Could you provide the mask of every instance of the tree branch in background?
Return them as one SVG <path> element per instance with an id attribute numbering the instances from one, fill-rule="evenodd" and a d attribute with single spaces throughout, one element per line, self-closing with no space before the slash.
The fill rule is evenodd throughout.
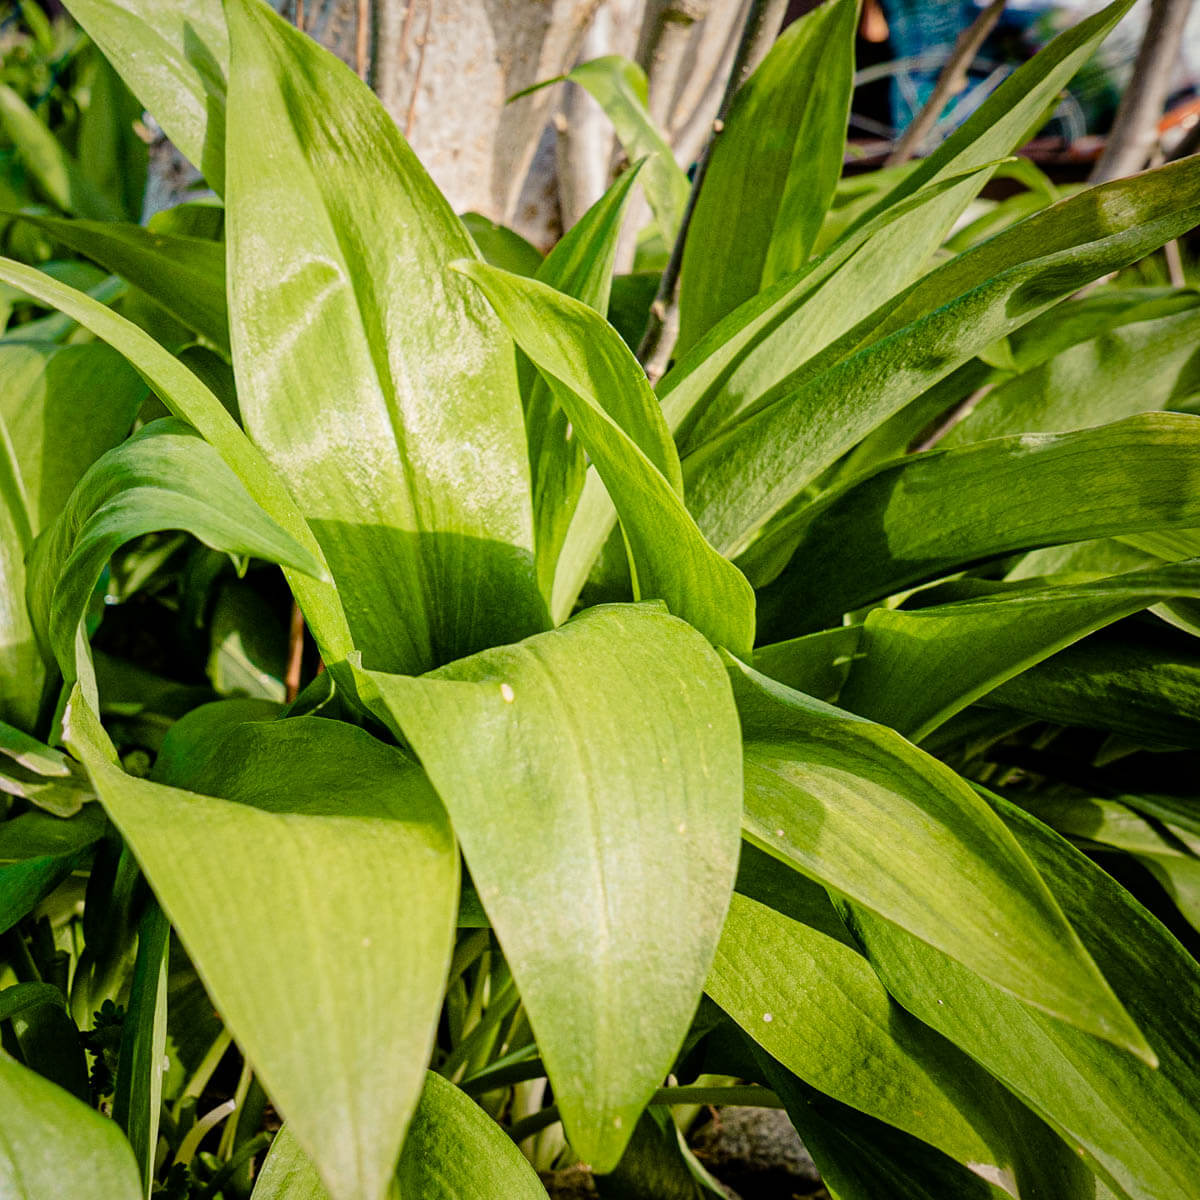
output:
<path id="1" fill-rule="evenodd" d="M 649 112 L 660 128 L 668 131 L 678 80 L 691 43 L 693 25 L 707 16 L 711 0 L 649 0 L 636 59 L 646 69 L 649 85 Z"/>
<path id="2" fill-rule="evenodd" d="M 1157 123 L 1162 116 L 1192 0 L 1151 0 L 1150 14 L 1128 86 L 1122 97 L 1102 154 L 1088 181 L 1094 185 L 1139 172 L 1146 166 L 1157 144 Z"/>
<path id="3" fill-rule="evenodd" d="M 778 35 L 787 7 L 787 0 L 753 0 L 747 18 L 722 99 L 707 142 L 696 165 L 691 191 L 670 256 L 651 307 L 646 331 L 638 348 L 638 357 L 653 384 L 666 368 L 674 342 L 674 329 L 677 324 L 677 292 L 685 241 L 714 145 L 722 130 L 737 91 L 761 61 Z"/>
<path id="4" fill-rule="evenodd" d="M 355 67 L 359 76 L 364 82 L 368 80 L 369 62 L 368 52 L 371 20 L 370 11 L 370 0 L 357 0 L 355 35 Z"/>
<path id="5" fill-rule="evenodd" d="M 918 154 L 950 99 L 965 87 L 968 80 L 968 71 L 983 44 L 1002 14 L 1007 0 L 991 0 L 970 25 L 960 33 L 928 99 L 905 130 L 886 160 L 885 166 L 899 165 Z"/>

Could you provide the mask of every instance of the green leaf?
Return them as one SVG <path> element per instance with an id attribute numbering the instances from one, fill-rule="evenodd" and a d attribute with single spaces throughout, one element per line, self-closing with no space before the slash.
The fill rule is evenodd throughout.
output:
<path id="1" fill-rule="evenodd" d="M 854 662 L 859 658 L 863 631 L 861 625 L 841 626 L 758 648 L 755 652 L 753 666 L 762 674 L 794 690 L 831 703 L 836 701 Z"/>
<path id="2" fill-rule="evenodd" d="M 148 170 L 148 149 L 135 126 L 140 126 L 145 108 L 130 92 L 111 65 L 97 49 L 89 47 L 84 51 L 88 62 L 82 74 L 87 100 L 78 127 L 77 156 L 81 170 L 130 219 L 136 221 L 142 217 Z M 83 99 L 79 90 L 75 92 L 75 99 Z"/>
<path id="3" fill-rule="evenodd" d="M 79 478 L 98 456 L 115 445 L 126 435 L 145 397 L 145 385 L 118 354 L 101 345 L 58 346 L 32 343 L 0 345 L 0 572 L 6 582 L 0 592 L 0 717 L 30 731 L 36 725 L 45 675 L 25 602 L 25 560 L 32 538 L 58 515 Z"/>
<path id="4" fill-rule="evenodd" d="M 1075 1189 L 1049 1189 L 1063 1168 L 1053 1147 L 1057 1139 L 962 1052 L 896 1006 L 866 960 L 848 943 L 747 897 L 735 893 L 706 991 L 754 1041 L 785 1067 L 821 1092 L 931 1144 L 986 1178 L 1019 1194 L 1080 1195 Z"/>
<path id="5" fill-rule="evenodd" d="M 746 785 L 744 834 L 753 844 L 942 950 L 1000 988 L 1097 1036 L 1151 1059 L 1151 1054 L 1018 844 L 966 781 L 892 731 L 802 696 L 727 658 L 743 729 Z"/>
<path id="6" fill-rule="evenodd" d="M 251 496 L 297 542 L 320 561 L 320 548 L 285 485 L 218 399 L 193 373 L 145 332 L 89 296 L 70 288 L 23 264 L 0 258 L 0 279 L 64 313 L 124 355 L 150 385 L 173 414 L 188 422 L 217 450 Z M 340 599 L 332 586 L 292 571 L 288 581 L 326 660 L 335 662 L 346 654 L 352 645 Z"/>
<path id="7" fill-rule="evenodd" d="M 396 1172 L 397 1200 L 545 1200 L 545 1192 L 531 1166 L 498 1126 L 459 1089 L 432 1072 L 427 1074 L 420 1102 L 412 1120 Z M 275 1139 L 253 1193 L 253 1200 L 329 1200 L 316 1174 L 286 1125 Z"/>
<path id="8" fill-rule="evenodd" d="M 1041 823 L 995 797 L 991 800 L 1024 846 L 1099 965 L 1157 1053 L 1158 1070 L 1018 1002 L 895 927 L 859 911 L 853 915 L 853 930 L 891 993 L 913 1014 L 967 1051 L 1087 1155 L 1102 1178 L 1123 1195 L 1169 1200 L 1189 1200 L 1200 1172 L 1200 967 L 1121 886 Z"/>
<path id="9" fill-rule="evenodd" d="M 1200 390 L 1195 353 L 1200 331 L 1200 298 L 1184 295 L 1191 306 L 1168 315 L 1127 323 L 1079 343 L 992 389 L 939 443 L 940 449 L 989 438 L 1021 433 L 1062 432 L 1103 424 L 1138 413 L 1176 406 Z"/>
<path id="10" fill-rule="evenodd" d="M 458 267 L 482 289 L 521 347 L 545 377 L 605 483 L 622 522 L 638 599 L 663 599 L 671 610 L 705 634 L 714 643 L 747 655 L 754 639 L 753 595 L 745 579 L 703 539 L 680 499 L 679 461 L 659 406 L 639 364 L 612 328 L 593 310 L 539 283 L 472 262 Z"/>
<path id="11" fill-rule="evenodd" d="M 142 1195 L 135 1161 L 118 1127 L 58 1086 L 46 1080 L 0 1051 L 0 1109 L 6 1114 L 0 1134 L 0 1194 L 12 1200 L 36 1200 L 69 1195 L 75 1200 L 137 1200 Z"/>
<path id="12" fill-rule="evenodd" d="M 133 851 L 218 1009 L 336 1200 L 382 1200 L 422 1085 L 450 956 L 458 890 L 458 856 L 446 817 L 420 769 L 403 755 L 352 726 L 311 717 L 236 726 L 201 770 L 159 783 L 131 778 L 110 761 L 104 732 L 76 689 L 64 720 L 66 742 L 85 763 L 106 810 Z"/>
<path id="13" fill-rule="evenodd" d="M 691 450 L 861 321 L 870 330 L 886 315 L 892 298 L 915 278 L 963 211 L 995 171 L 1001 159 L 1024 141 L 1028 131 L 1052 107 L 1065 84 L 1084 64 L 1129 7 L 1130 0 L 1119 0 L 1107 9 L 1074 25 L 1006 80 L 956 135 L 917 167 L 903 172 L 897 185 L 859 217 L 822 258 L 747 302 L 706 334 L 662 380 L 659 389 L 671 427 L 680 431 L 682 448 Z"/>
<path id="14" fill-rule="evenodd" d="M 784 31 L 761 64 L 738 91 L 722 132 L 716 137 L 689 228 L 680 281 L 680 328 L 674 354 L 679 357 L 722 317 L 778 279 L 797 270 L 807 260 L 841 175 L 854 67 L 854 43 L 858 11 L 857 0 L 834 0 L 807 13 Z"/>
<path id="15" fill-rule="evenodd" d="M 545 1192 L 527 1160 L 485 1112 L 457 1088 L 434 1073 L 429 1074 L 401 1156 L 396 1175 L 400 1200 L 515 1200 L 544 1200 Z"/>
<path id="16" fill-rule="evenodd" d="M 1148 746 L 1200 747 L 1200 655 L 1192 638 L 1184 638 L 1162 626 L 1134 629 L 1126 627 L 1098 632 L 999 686 L 984 699 L 986 705 L 1023 713 L 1060 724 L 1111 731 Z"/>
<path id="17" fill-rule="evenodd" d="M 585 88 L 607 114 L 630 163 L 645 159 L 641 180 L 649 204 L 664 239 L 668 245 L 675 239 L 687 204 L 690 186 L 687 176 L 677 164 L 669 144 L 653 122 L 647 109 L 647 79 L 641 67 L 626 58 L 611 54 L 577 65 L 565 78 Z"/>
<path id="18" fill-rule="evenodd" d="M 474 245 L 377 100 L 351 70 L 260 3 L 237 0 L 229 5 L 232 52 L 227 158 L 230 312 L 240 408 L 246 429 L 287 481 L 328 558 L 358 648 L 372 667 L 411 673 L 540 630 L 548 623 L 536 582 L 528 464 L 511 343 L 481 298 L 445 266 L 474 252 Z"/>
<path id="19" fill-rule="evenodd" d="M 870 611 L 863 626 L 861 651 L 839 696 L 842 707 L 895 728 L 917 742 L 953 715 L 1005 681 L 1091 633 L 1162 600 L 1181 596 L 1200 598 L 1200 560 L 1104 578 L 1084 583 L 1037 587 L 1019 586 L 977 599 L 910 610 L 879 608 Z"/>
<path id="20" fill-rule="evenodd" d="M 544 261 L 541 252 L 517 232 L 495 222 L 476 212 L 461 213 L 462 222 L 485 261 L 509 271 L 532 277 Z"/>
<path id="21" fill-rule="evenodd" d="M 788 1114 L 818 1168 L 825 1187 L 840 1200 L 873 1200 L 893 1194 L 912 1200 L 1004 1200 L 1009 1195 L 929 1145 L 810 1088 L 790 1072 L 760 1054 L 768 1083 L 786 1103 Z"/>
<path id="22" fill-rule="evenodd" d="M 169 418 L 152 423 L 99 459 L 76 487 L 66 508 L 35 546 L 29 565 L 29 604 L 39 639 L 53 654 L 67 683 L 84 678 L 86 689 L 94 687 L 80 631 L 90 598 L 109 558 L 119 546 L 143 533 L 183 528 L 214 549 L 230 553 L 253 555 L 314 575 L 323 574 L 321 564 L 279 527 L 259 508 L 215 450 L 182 423 Z"/>
<path id="23" fill-rule="evenodd" d="M 6 84 L 0 84 L 0 124 L 44 195 L 63 212 L 101 220 L 120 220 L 124 213 L 106 195 L 94 186 L 52 132 L 28 106 L 18 93 Z"/>
<path id="24" fill-rule="evenodd" d="M 148 1200 L 153 1192 L 167 1035 L 167 961 L 170 927 L 159 905 L 151 901 L 138 928 L 138 948 L 122 1032 L 113 1103 L 113 1119 L 125 1132 L 136 1156 L 143 1181 L 143 1194 Z"/>
<path id="25" fill-rule="evenodd" d="M 1183 414 L 1144 414 L 1102 427 L 1058 435 L 1040 434 L 994 440 L 894 461 L 827 494 L 802 512 L 792 524 L 797 546 L 792 564 L 759 596 L 762 621 L 773 636 L 783 637 L 838 622 L 842 614 L 922 581 L 942 576 L 962 567 L 1014 551 L 1148 530 L 1192 527 L 1200 523 L 1196 446 L 1200 445 L 1200 418 Z"/>
<path id="26" fill-rule="evenodd" d="M 526 381 L 525 421 L 532 474 L 536 553 L 540 588 L 548 603 L 552 597 L 559 554 L 583 486 L 587 468 L 584 452 L 573 432 L 570 421 L 547 383 L 526 360 L 523 365 L 534 378 Z M 563 237 L 535 272 L 528 272 L 539 280 L 604 314 L 608 308 L 618 241 L 631 190 L 642 164 L 638 164 L 622 174 L 614 184 Z"/>
<path id="27" fill-rule="evenodd" d="M 20 218 L 48 233 L 51 237 L 140 288 L 169 313 L 228 354 L 229 336 L 225 289 L 225 251 L 222 243 L 203 238 L 160 233 L 136 225 L 24 215 Z"/>
<path id="28" fill-rule="evenodd" d="M 360 694 L 373 710 L 412 744 L 451 813 L 471 874 L 517 981 L 575 1151 L 599 1172 L 615 1165 L 648 1099 L 672 1065 L 696 1006 L 721 926 L 736 866 L 741 805 L 741 751 L 734 707 L 720 662 L 697 633 L 656 606 L 608 606 L 587 610 L 559 630 L 472 657 L 420 679 L 354 670 Z"/>
<path id="29" fill-rule="evenodd" d="M 1160 884 L 1178 907 L 1182 916 L 1195 927 L 1200 927 L 1200 859 L 1189 845 L 1189 831 L 1167 824 L 1158 826 L 1122 803 L 1074 793 L 1048 796 L 1016 796 L 1014 801 L 1060 833 L 1082 843 L 1084 848 L 1109 847 L 1124 851 L 1141 863 Z"/>
<path id="30" fill-rule="evenodd" d="M 750 557 L 757 563 L 778 553 L 778 542 L 790 538 L 796 510 L 807 503 L 802 490 L 875 427 L 1001 336 L 1027 322 L 1095 277 L 1135 261 L 1200 220 L 1200 163 L 1188 159 L 1160 171 L 1087 191 L 1026 221 L 926 277 L 794 378 L 786 381 L 734 427 L 684 460 L 689 502 L 698 523 L 718 548 L 732 555 L 743 553 L 768 521 L 776 524 Z M 755 566 L 755 578 L 762 578 L 765 568 Z"/>
<path id="31" fill-rule="evenodd" d="M 179 150 L 202 171 L 207 181 L 219 194 L 223 190 L 226 93 L 225 81 L 229 52 L 226 25 L 221 0 L 174 0 L 168 5 L 159 0 L 69 0 L 68 10 L 98 46 Z"/>

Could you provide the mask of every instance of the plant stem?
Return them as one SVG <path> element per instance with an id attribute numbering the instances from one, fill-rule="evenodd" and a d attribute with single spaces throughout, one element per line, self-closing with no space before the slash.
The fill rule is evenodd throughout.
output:
<path id="1" fill-rule="evenodd" d="M 711 132 L 696 165 L 692 186 L 670 256 L 651 307 L 646 330 L 639 345 L 637 355 L 653 384 L 665 370 L 674 342 L 673 326 L 677 305 L 677 293 L 684 248 L 690 224 L 716 141 L 722 131 L 736 93 L 776 37 L 787 7 L 787 0 L 753 0 Z"/>
<path id="2" fill-rule="evenodd" d="M 1120 103 L 1103 151 L 1090 176 L 1089 183 L 1094 185 L 1136 173 L 1145 167 L 1155 147 L 1158 121 L 1161 117 L 1170 86 L 1173 69 L 1178 58 L 1191 0 L 1151 0 L 1150 14 L 1134 65 L 1132 76 Z"/>
<path id="3" fill-rule="evenodd" d="M 936 123 L 947 103 L 967 83 L 967 72 L 987 37 L 1001 16 L 1006 0 L 992 0 L 959 36 L 935 83 L 932 93 L 906 129 L 885 161 L 885 166 L 902 164 L 918 153 L 929 133 Z"/>

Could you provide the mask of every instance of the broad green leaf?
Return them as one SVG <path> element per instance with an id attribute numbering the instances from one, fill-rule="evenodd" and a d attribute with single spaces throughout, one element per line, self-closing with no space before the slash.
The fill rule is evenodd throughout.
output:
<path id="1" fill-rule="evenodd" d="M 517 232 L 495 222 L 476 212 L 461 213 L 462 222 L 485 261 L 518 274 L 533 276 L 544 261 L 542 253 Z"/>
<path id="2" fill-rule="evenodd" d="M 0 124 L 44 195 L 63 212 L 100 220 L 122 220 L 123 212 L 107 196 L 93 185 L 55 135 L 28 106 L 18 93 L 6 84 L 0 84 Z"/>
<path id="3" fill-rule="evenodd" d="M 209 185 L 219 192 L 223 191 L 226 93 L 225 81 L 229 52 L 225 17 L 220 0 L 69 0 L 68 10 L 109 59 L 122 78 L 158 122 L 175 146 L 202 171 Z"/>
<path id="4" fill-rule="evenodd" d="M 148 148 L 135 126 L 140 126 L 145 108 L 131 93 L 112 66 L 93 45 L 85 48 L 87 64 L 82 75 L 87 101 L 79 120 L 76 154 L 81 170 L 130 220 L 139 221 L 143 211 L 148 170 Z M 82 100 L 78 90 L 74 97 Z"/>
<path id="5" fill-rule="evenodd" d="M 150 902 L 138 928 L 138 949 L 122 1031 L 113 1105 L 113 1119 L 125 1132 L 136 1156 L 143 1181 L 143 1194 L 148 1200 L 153 1190 L 162 1094 L 167 1032 L 167 961 L 170 926 L 158 904 Z"/>
<path id="6" fill-rule="evenodd" d="M 1124 627 L 1098 632 L 999 686 L 984 698 L 983 703 L 1054 722 L 1116 732 L 1136 742 L 1153 746 L 1200 747 L 1200 655 L 1192 638 L 1184 638 L 1163 626 L 1135 629 Z"/>
<path id="7" fill-rule="evenodd" d="M 941 723 L 1008 679 L 1089 634 L 1164 599 L 1182 596 L 1200 599 L 1200 562 L 1193 561 L 1076 584 L 1015 588 L 963 602 L 912 609 L 874 608 L 864 622 L 860 655 L 853 664 L 840 695 L 840 704 L 851 711 L 893 727 L 918 742 Z"/>
<path id="8" fill-rule="evenodd" d="M 853 915 L 853 930 L 891 993 L 912 1013 L 957 1044 L 999 1078 L 1092 1160 L 1094 1168 L 1115 1190 L 1136 1200 L 1190 1200 L 1200 1167 L 1200 968 L 1178 943 L 1111 878 L 1038 821 L 994 797 L 993 802 L 1052 889 L 1100 967 L 1158 1054 L 1158 1069 L 1021 1004 L 899 929 L 859 911 Z"/>
<path id="9" fill-rule="evenodd" d="M 229 336 L 225 294 L 225 251 L 221 243 L 203 238 L 158 233 L 137 225 L 23 215 L 21 219 L 45 231 L 56 241 L 89 258 L 141 289 L 165 310 L 228 354 Z"/>
<path id="10" fill-rule="evenodd" d="M 628 59 L 612 54 L 577 65 L 565 78 L 585 88 L 608 116 L 630 162 L 646 159 L 640 180 L 664 240 L 669 244 L 677 234 L 688 199 L 690 187 L 686 174 L 677 164 L 669 144 L 654 124 L 647 109 L 647 80 L 641 68 Z"/>
<path id="11" fill-rule="evenodd" d="M 192 372 L 142 330 L 93 298 L 57 282 L 30 267 L 0 257 L 0 280 L 18 288 L 76 321 L 126 357 L 152 387 L 172 413 L 193 426 L 217 450 L 251 496 L 295 540 L 320 561 L 320 548 L 286 487 L 219 400 Z M 289 583 L 326 660 L 334 662 L 345 656 L 352 644 L 340 600 L 331 583 L 319 582 L 297 572 L 289 572 Z"/>
<path id="12" fill-rule="evenodd" d="M 25 601 L 25 559 L 32 539 L 59 513 L 77 480 L 99 455 L 118 443 L 127 433 L 145 397 L 145 385 L 118 354 L 101 345 L 55 346 L 32 343 L 0 346 L 0 575 L 5 581 L 0 593 L 0 717 L 29 730 L 36 725 L 45 675 Z"/>
<path id="13" fill-rule="evenodd" d="M 854 66 L 854 43 L 858 11 L 857 0 L 835 0 L 811 10 L 785 30 L 757 69 L 739 89 L 723 129 L 715 139 L 685 244 L 680 281 L 680 330 L 674 353 L 681 355 L 723 316 L 780 278 L 797 270 L 808 258 L 841 174 Z"/>
<path id="14" fill-rule="evenodd" d="M 545 1191 L 528 1162 L 491 1118 L 459 1089 L 432 1072 L 428 1076 L 401 1155 L 396 1176 L 400 1200 L 516 1200 L 545 1200 Z"/>
<path id="15" fill-rule="evenodd" d="M 1064 1197 L 1079 1191 L 1049 1188 L 1062 1168 L 1050 1148 L 1057 1138 L 1026 1113 L 1022 1123 L 1020 1105 L 962 1052 L 896 1006 L 865 958 L 848 943 L 740 894 L 735 893 L 706 991 L 758 1045 L 786 1068 L 823 1093 L 925 1141 L 1007 1190 Z"/>
<path id="16" fill-rule="evenodd" d="M 458 889 L 458 856 L 446 816 L 418 766 L 351 725 L 314 718 L 244 724 L 232 730 L 202 771 L 160 783 L 132 778 L 111 762 L 104 733 L 77 689 L 64 718 L 66 744 L 84 760 L 102 802 L 135 856 L 219 1010 L 335 1200 L 382 1200 L 423 1082 L 450 955 Z"/>
<path id="17" fill-rule="evenodd" d="M 285 479 L 324 550 L 360 653 L 376 668 L 416 673 L 490 645 L 535 633 L 548 623 L 535 578 L 528 462 L 511 344 L 488 307 L 467 283 L 446 270 L 449 261 L 475 256 L 473 243 L 380 104 L 351 70 L 258 2 L 237 0 L 229 5 L 232 50 L 227 148 L 230 315 L 240 409 L 247 430 Z"/>
<path id="18" fill-rule="evenodd" d="M 1188 846 L 1189 831 L 1165 824 L 1160 828 L 1123 803 L 1076 793 L 1056 794 L 1049 796 L 1020 795 L 1013 798 L 1025 809 L 1060 833 L 1084 844 L 1085 848 L 1096 844 L 1124 851 L 1138 860 L 1162 886 L 1192 926 L 1200 927 L 1200 857 Z"/>
<path id="19" fill-rule="evenodd" d="M 664 600 L 673 613 L 689 621 L 714 643 L 747 655 L 754 638 L 753 594 L 742 575 L 703 539 L 680 499 L 679 461 L 659 406 L 639 364 L 617 334 L 592 309 L 534 281 L 525 280 L 473 262 L 459 267 L 484 292 L 521 347 L 547 380 L 607 487 L 622 523 L 638 598 Z"/>
<path id="20" fill-rule="evenodd" d="M 876 312 L 917 276 L 955 221 L 995 171 L 999 160 L 1024 141 L 1030 128 L 1041 121 L 1061 91 L 1127 10 L 1131 0 L 1120 0 L 1069 29 L 1010 76 L 959 131 L 917 167 L 903 173 L 898 183 L 862 216 L 821 259 L 743 305 L 701 339 L 662 380 L 659 389 L 672 429 L 681 429 L 684 450 L 691 449 L 853 327 Z M 693 429 L 697 414 L 708 422 L 708 431 Z"/>
<path id="21" fill-rule="evenodd" d="M 691 1020 L 721 927 L 737 863 L 742 782 L 736 711 L 719 660 L 697 633 L 656 605 L 590 608 L 559 630 L 466 659 L 419 679 L 354 670 L 360 696 L 417 752 L 450 813 L 475 884 L 512 969 L 551 1080 L 573 1149 L 599 1172 L 615 1166 L 642 1109 L 671 1066 Z"/>
<path id="22" fill-rule="evenodd" d="M 728 659 L 745 740 L 745 836 L 755 845 L 942 950 L 1000 988 L 1091 1033 L 1152 1059 L 1150 1052 L 1010 832 L 962 778 L 887 728 L 844 713 L 777 684 Z"/>
<path id="23" fill-rule="evenodd" d="M 1061 432 L 1098 425 L 1138 413 L 1176 406 L 1200 391 L 1200 376 L 1195 359 L 1200 327 L 1200 300 L 1191 296 L 1192 308 L 1174 314 L 1124 325 L 1073 346 L 1048 361 L 991 389 L 968 415 L 938 442 L 942 448 L 1018 433 Z"/>
<path id="24" fill-rule="evenodd" d="M 755 652 L 753 665 L 760 673 L 794 690 L 831 703 L 837 699 L 853 664 L 861 654 L 862 625 L 841 626 L 758 648 Z"/>
<path id="25" fill-rule="evenodd" d="M 431 1071 L 426 1076 L 420 1102 L 412 1119 L 396 1171 L 396 1200 L 545 1200 L 545 1192 L 530 1165 L 505 1134 L 467 1095 Z M 328 1200 L 328 1194 L 286 1125 L 274 1141 L 253 1193 L 253 1200 Z"/>
<path id="26" fill-rule="evenodd" d="M 961 567 L 1014 551 L 1148 530 L 1194 527 L 1200 522 L 1199 417 L 1182 414 L 1144 414 L 1102 427 L 1058 435 L 1040 434 L 1001 439 L 896 460 L 827 494 L 796 517 L 792 530 L 797 546 L 791 565 L 759 596 L 763 624 L 773 636 L 784 637 L 838 622 L 842 614 L 919 582 L 943 576 Z"/>
<path id="27" fill-rule="evenodd" d="M 214 549 L 264 558 L 313 575 L 322 574 L 321 564 L 279 527 L 257 505 L 216 451 L 182 423 L 169 418 L 151 424 L 97 460 L 78 484 L 64 510 L 35 546 L 29 564 L 28 602 L 39 640 L 55 659 L 67 683 L 83 677 L 86 689 L 92 687 L 85 647 L 80 644 L 80 629 L 90 598 L 108 560 L 119 546 L 143 533 L 183 528 Z"/>
<path id="28" fill-rule="evenodd" d="M 119 1127 L 76 1098 L 0 1051 L 0 1109 L 5 1115 L 0 1131 L 0 1194 L 8 1200 L 40 1200 L 69 1195 L 74 1200 L 135 1200 L 142 1195 L 136 1164 Z"/>
<path id="29" fill-rule="evenodd" d="M 1002 335 L 1028 321 L 1094 278 L 1135 261 L 1200 220 L 1200 162 L 1186 160 L 1160 171 L 1085 192 L 1033 218 L 926 277 L 866 326 L 874 340 L 844 357 L 839 346 L 831 348 L 832 365 L 785 384 L 734 427 L 684 459 L 689 504 L 700 526 L 723 553 L 741 554 L 768 521 L 777 523 L 765 545 L 755 549 L 759 559 L 790 533 L 790 520 L 804 503 L 803 489 L 865 435 Z M 845 339 L 851 344 L 861 336 L 855 329 Z M 989 269 L 981 278 L 980 261 Z"/>
<path id="30" fill-rule="evenodd" d="M 532 478 L 538 582 L 547 603 L 551 601 L 558 557 L 584 482 L 587 467 L 584 452 L 563 409 L 559 405 L 547 381 L 525 360 L 522 364 L 532 378 L 524 379 L 525 418 Z M 604 314 L 608 309 L 615 255 L 626 207 L 641 164 L 637 164 L 623 174 L 558 243 L 532 276 Z"/>
<path id="31" fill-rule="evenodd" d="M 1009 1195 L 929 1145 L 810 1088 L 790 1072 L 763 1056 L 766 1080 L 786 1104 L 788 1114 L 818 1168 L 824 1185 L 837 1200 L 876 1200 L 891 1193 L 912 1200 L 1002 1200 Z"/>

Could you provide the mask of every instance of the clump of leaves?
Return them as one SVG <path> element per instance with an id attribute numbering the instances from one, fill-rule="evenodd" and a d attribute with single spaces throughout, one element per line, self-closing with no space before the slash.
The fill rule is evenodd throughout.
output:
<path id="1" fill-rule="evenodd" d="M 72 10 L 132 89 L 223 198 L 224 220 L 150 234 L 134 224 L 57 221 L 54 234 L 145 291 L 188 337 L 156 338 L 153 326 L 11 260 L 0 277 L 90 331 L 76 362 L 37 350 L 0 468 L 7 593 L 1 752 L 12 806 L 0 827 L 0 910 L 9 929 L 90 869 L 83 911 L 58 909 L 56 934 L 72 945 L 71 1005 L 127 1004 L 109 1122 L 34 1070 L 14 1039 L 0 1058 L 6 1151 L 36 1191 L 117 1200 L 200 1184 L 208 1196 L 483 1197 L 544 1195 L 531 1165 L 589 1164 L 603 1188 L 714 1187 L 679 1134 L 701 1104 L 785 1105 L 835 1196 L 1187 1197 L 1200 1173 L 1200 976 L 1194 956 L 1197 542 L 1196 296 L 1188 290 L 1088 286 L 1138 262 L 1200 222 L 1200 164 L 1191 159 L 1068 197 L 1006 158 L 1129 6 L 1124 0 L 1078 24 L 1012 77 L 928 160 L 863 186 L 840 184 L 856 6 L 834 0 L 793 25 L 738 95 L 710 161 L 682 255 L 680 352 L 654 387 L 616 326 L 638 341 L 640 289 L 612 281 L 618 233 L 633 183 L 647 187 L 665 243 L 678 236 L 680 181 L 661 152 L 631 169 L 527 276 L 485 262 L 374 96 L 351 73 L 256 0 L 175 4 L 73 0 Z M 258 619 L 208 607 L 224 556 L 278 564 L 325 666 L 291 702 L 240 659 L 199 686 L 114 659 L 89 607 L 98 587 L 140 588 L 190 629 L 250 630 Z M 603 60 L 579 75 L 608 105 L 635 161 L 655 147 L 635 76 Z M 989 178 L 1013 170 L 1030 185 L 1023 206 L 956 228 Z M 287 1121 L 254 1179 L 269 1103 Z M 181 542 L 141 539 L 182 530 L 208 548 L 180 567 Z M 170 415 L 133 426 L 146 383 Z M 61 449 L 56 413 L 67 404 L 80 437 Z"/>

